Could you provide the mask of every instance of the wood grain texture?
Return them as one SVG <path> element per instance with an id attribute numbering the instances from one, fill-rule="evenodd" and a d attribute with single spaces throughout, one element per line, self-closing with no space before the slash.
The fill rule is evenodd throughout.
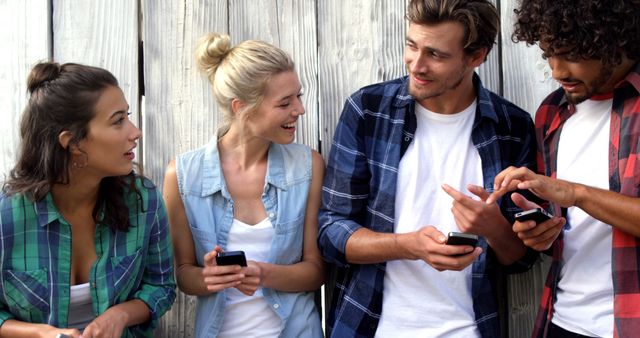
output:
<path id="1" fill-rule="evenodd" d="M 0 0 L 0 45 L 3 46 L 3 51 L 0 55 L 0 115 L 3 121 L 0 125 L 0 184 L 4 181 L 10 170 L 15 164 L 19 141 L 19 121 L 27 101 L 26 80 L 30 70 L 38 61 L 45 60 L 51 57 L 51 27 L 50 4 L 48 0 L 28 0 L 24 1 L 10 0 Z"/>
<path id="2" fill-rule="evenodd" d="M 136 1 L 124 0 L 97 0 L 93 1 L 73 0 L 53 0 L 53 57 L 55 61 L 61 63 L 72 62 L 95 66 L 107 69 L 117 78 L 132 112 L 130 119 L 139 125 L 138 43 L 138 6 Z"/>
<path id="3" fill-rule="evenodd" d="M 343 1 L 339 0 L 317 1 L 318 13 L 318 78 L 320 105 L 322 152 L 326 157 L 329 152 L 334 130 L 347 97 L 361 87 L 375 83 L 399 77 L 405 74 L 402 56 L 406 29 L 404 18 L 406 1 L 362 0 Z"/>

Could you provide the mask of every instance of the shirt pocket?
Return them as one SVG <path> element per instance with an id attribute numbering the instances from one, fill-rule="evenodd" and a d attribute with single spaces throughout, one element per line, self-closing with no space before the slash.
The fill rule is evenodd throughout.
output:
<path id="1" fill-rule="evenodd" d="M 195 249 L 195 253 L 197 261 L 200 266 L 204 266 L 204 255 L 208 252 L 214 249 L 217 244 L 217 236 L 215 232 L 203 230 L 202 229 L 191 226 L 189 231 L 191 231 Z"/>
<path id="2" fill-rule="evenodd" d="M 301 260 L 302 254 L 304 227 L 304 214 L 292 220 L 278 223 L 275 228 L 275 240 L 273 249 L 277 250 L 277 255 L 276 264 L 293 264 L 298 262 Z"/>
<path id="3" fill-rule="evenodd" d="M 132 294 L 137 291 L 142 275 L 142 249 L 139 249 L 132 254 L 124 256 L 115 256 L 109 258 L 111 270 L 111 285 L 113 286 L 114 294 L 112 304 L 123 302 L 129 299 Z"/>
<path id="4" fill-rule="evenodd" d="M 50 302 L 49 304 L 50 291 L 48 281 L 48 270 L 42 269 L 26 271 L 10 270 L 2 270 L 4 295 L 6 303 L 11 313 L 19 319 L 24 321 L 39 322 L 50 312 Z"/>

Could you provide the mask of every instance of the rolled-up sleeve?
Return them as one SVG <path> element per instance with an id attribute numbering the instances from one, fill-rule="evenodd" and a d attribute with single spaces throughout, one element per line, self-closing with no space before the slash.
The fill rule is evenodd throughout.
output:
<path id="1" fill-rule="evenodd" d="M 342 266 L 347 264 L 345 253 L 346 244 L 351 235 L 363 225 L 366 214 L 366 208 L 369 195 L 369 186 L 370 176 L 365 153 L 365 136 L 363 122 L 363 114 L 356 103 L 361 94 L 356 93 L 347 100 L 336 129 L 328 161 L 323 185 L 322 198 L 322 204 L 319 214 L 319 221 L 318 244 L 324 258 L 327 262 Z"/>
<path id="2" fill-rule="evenodd" d="M 158 320 L 163 314 L 169 310 L 175 299 L 176 295 L 175 290 L 176 286 L 174 278 L 172 245 L 168 230 L 168 221 L 165 207 L 159 192 L 155 190 L 158 203 L 156 212 L 151 225 L 148 252 L 145 261 L 144 272 L 141 285 L 138 291 L 134 294 L 134 298 L 142 300 L 150 308 L 151 320 L 144 324 L 131 329 L 144 331 L 155 328 Z"/>

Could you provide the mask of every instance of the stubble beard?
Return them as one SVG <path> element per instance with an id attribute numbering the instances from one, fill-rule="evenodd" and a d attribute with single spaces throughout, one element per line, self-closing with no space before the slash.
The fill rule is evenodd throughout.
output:
<path id="1" fill-rule="evenodd" d="M 420 91 L 420 85 L 416 84 L 410 78 L 409 94 L 417 101 L 421 101 L 432 98 L 437 97 L 442 95 L 448 91 L 456 89 L 460 86 L 464 79 L 467 68 L 466 66 L 463 66 L 455 83 L 449 86 L 448 87 L 446 82 L 444 83 L 438 88 L 426 91 Z M 437 79 L 432 81 L 437 81 Z"/>
<path id="2" fill-rule="evenodd" d="M 597 94 L 601 94 L 600 90 L 609 80 L 613 72 L 613 67 L 609 66 L 604 66 L 600 71 L 597 77 L 589 84 L 583 82 L 583 83 L 587 91 L 583 94 L 577 94 L 568 93 L 565 89 L 565 96 L 568 102 L 574 105 L 576 105 L 585 101 L 593 96 Z"/>

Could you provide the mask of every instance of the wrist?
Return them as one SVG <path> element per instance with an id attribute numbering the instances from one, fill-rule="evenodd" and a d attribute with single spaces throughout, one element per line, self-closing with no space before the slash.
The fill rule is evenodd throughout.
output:
<path id="1" fill-rule="evenodd" d="M 414 252 L 413 248 L 415 242 L 420 243 L 413 236 L 419 236 L 419 231 L 414 232 L 398 234 L 393 234 L 393 238 L 394 242 L 393 246 L 395 252 L 400 253 L 398 259 L 402 259 L 415 260 L 419 258 Z"/>
<path id="2" fill-rule="evenodd" d="M 574 195 L 574 200 L 572 205 L 566 207 L 574 206 L 578 207 L 582 207 L 583 204 L 588 195 L 587 186 L 581 184 L 573 183 L 572 184 L 572 188 Z"/>

